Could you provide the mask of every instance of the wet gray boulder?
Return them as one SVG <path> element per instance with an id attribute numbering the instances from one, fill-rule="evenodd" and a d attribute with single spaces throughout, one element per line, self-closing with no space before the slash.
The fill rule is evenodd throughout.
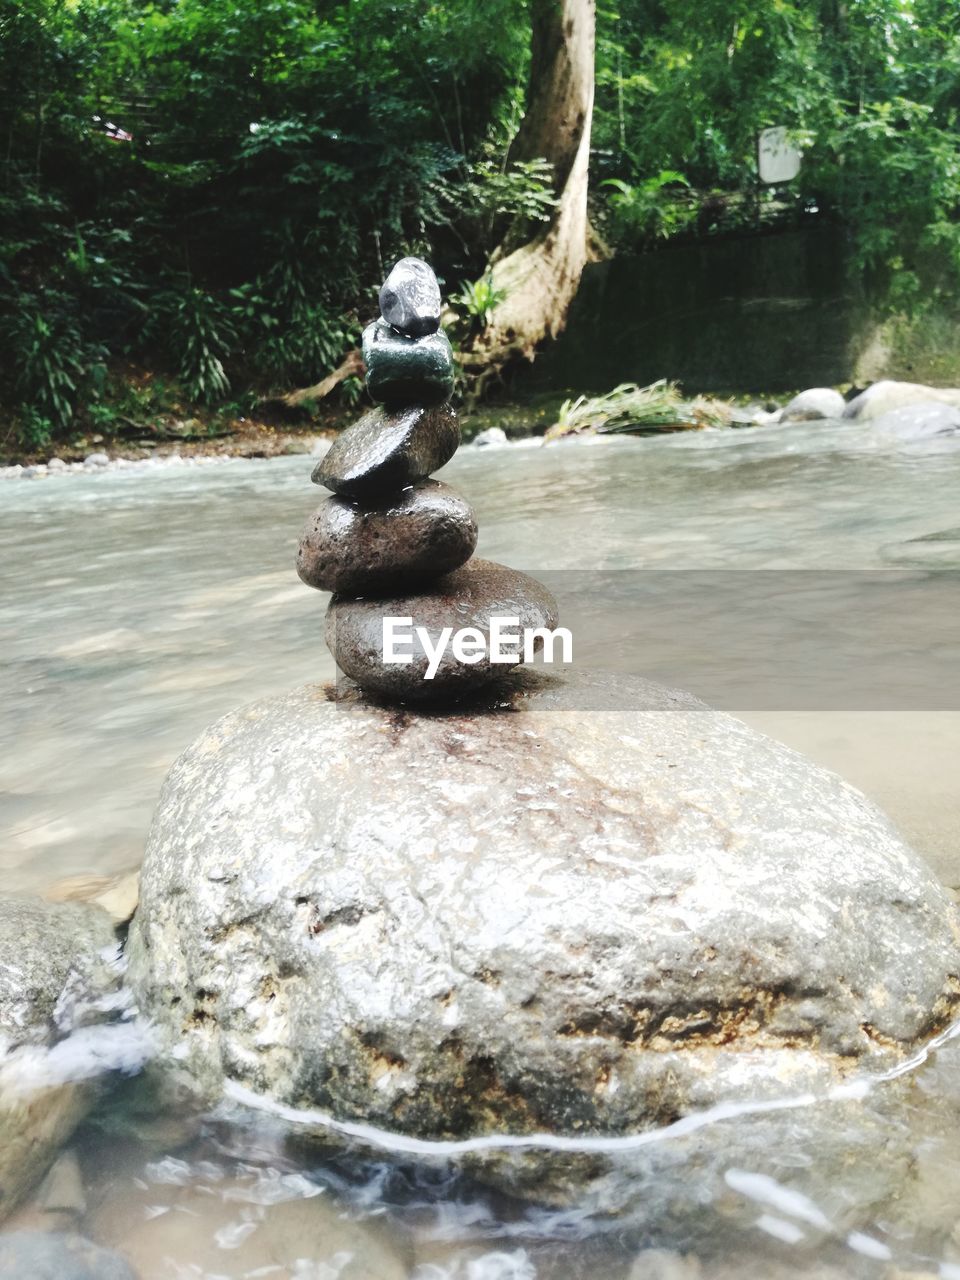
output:
<path id="1" fill-rule="evenodd" d="M 48 1044 L 56 1032 L 58 1006 L 68 986 L 93 993 L 110 984 L 112 976 L 106 957 L 117 952 L 117 941 L 109 915 L 98 908 L 76 903 L 55 903 L 14 895 L 0 895 L 0 1049 L 9 1050 L 23 1044 Z"/>
<path id="2" fill-rule="evenodd" d="M 362 506 L 336 495 L 326 499 L 309 519 L 298 543 L 297 572 L 304 582 L 318 589 L 360 595 L 375 594 L 421 583 L 456 569 L 471 557 L 479 535 L 473 510 L 464 497 L 451 487 L 427 478 L 385 499 Z"/>
<path id="3" fill-rule="evenodd" d="M 110 917 L 98 908 L 79 904 L 53 904 L 25 897 L 0 895 L 0 1218 L 1 1222 L 36 1184 L 85 1111 L 89 1099 L 84 1085 L 68 1080 L 52 1081 L 44 1077 L 43 1052 L 90 1020 L 92 1008 L 117 984 L 116 960 L 119 948 Z"/>
<path id="4" fill-rule="evenodd" d="M 960 389 L 947 389 L 891 380 L 883 380 L 873 384 L 846 404 L 843 414 L 844 418 L 864 421 L 877 418 L 891 411 L 914 405 L 935 403 L 960 407 Z"/>
<path id="5" fill-rule="evenodd" d="M 513 662 L 491 661 L 490 644 L 492 618 L 517 619 L 506 631 L 517 637 L 524 628 L 555 628 L 559 611 L 553 595 L 537 580 L 517 570 L 475 557 L 458 569 L 430 582 L 424 588 L 359 599 L 335 594 L 327 610 L 325 639 L 339 669 L 367 690 L 394 701 L 416 703 L 454 700 L 471 694 L 498 679 L 523 659 L 519 655 Z M 484 643 L 470 654 L 477 660 L 463 661 L 449 642 L 432 674 L 430 655 L 416 635 L 416 628 L 426 628 L 434 645 L 444 630 L 474 629 Z M 410 654 L 410 662 L 384 662 L 384 617 L 411 620 L 404 630 L 412 639 L 401 647 Z M 504 643 L 500 649 L 521 655 L 520 646 Z"/>
<path id="6" fill-rule="evenodd" d="M 599 674 L 549 678 L 526 672 L 487 710 L 419 716 L 312 686 L 249 706 L 212 725 L 175 764 L 164 785 L 143 865 L 141 903 L 128 943 L 130 975 L 143 1010 L 155 1020 L 169 1059 L 211 1097 L 239 1086 L 260 1097 L 409 1135 L 451 1139 L 488 1134 L 640 1134 L 722 1103 L 749 1101 L 743 1125 L 762 1100 L 842 1089 L 864 1074 L 898 1066 L 955 1018 L 960 1004 L 960 922 L 942 888 L 874 806 L 839 778 L 694 698 L 636 678 Z M 848 1133 L 869 1168 L 876 1167 L 876 1133 L 865 1129 L 854 1092 L 832 1105 L 774 1114 L 775 1128 L 752 1128 L 757 1167 L 818 1125 L 841 1170 Z M 661 1189 L 671 1160 L 697 1164 L 711 1141 L 720 1170 L 730 1165 L 729 1125 L 641 1150 Z M 475 1154 L 484 1177 L 516 1186 L 518 1167 L 496 1152 Z M 573 1159 L 529 1150 L 532 1194 L 547 1194 L 542 1162 Z M 602 1155 L 583 1157 L 594 1173 Z"/>
<path id="7" fill-rule="evenodd" d="M 890 410 L 870 420 L 871 437 L 879 438 L 888 437 L 894 441 L 909 441 L 925 439 L 936 436 L 956 434 L 960 429 L 960 407 L 939 403 L 923 403 Z"/>
<path id="8" fill-rule="evenodd" d="M 844 415 L 845 403 L 843 396 L 833 388 L 810 388 L 798 394 L 783 409 L 778 420 L 782 423 L 798 422 L 828 419 L 839 419 Z"/>
<path id="9" fill-rule="evenodd" d="M 341 433 L 314 469 L 312 481 L 346 497 L 364 499 L 383 494 L 391 494 L 431 474 L 446 464 L 457 450 L 461 439 L 457 414 L 448 404 L 429 407 L 415 405 L 393 411 L 377 407 Z"/>
<path id="10" fill-rule="evenodd" d="M 420 258 L 406 257 L 397 262 L 382 285 L 379 295 L 379 303 L 382 316 L 398 332 L 413 337 L 421 337 L 436 332 L 440 326 L 441 312 L 441 296 L 437 279 L 431 267 Z"/>
<path id="11" fill-rule="evenodd" d="M 507 445 L 509 441 L 505 431 L 499 427 L 490 427 L 478 433 L 474 438 L 472 442 L 474 446 L 478 447 L 501 446 Z"/>
<path id="12" fill-rule="evenodd" d="M 452 350 L 449 340 L 441 330 L 416 338 L 400 334 L 382 318 L 367 326 L 362 335 L 362 353 L 366 371 L 366 386 L 374 400 L 392 405 L 436 403 L 447 399 L 452 392 L 454 371 Z"/>
<path id="13" fill-rule="evenodd" d="M 23 1231 L 0 1236 L 0 1280 L 137 1280 L 135 1273 L 121 1257 L 74 1233 Z"/>

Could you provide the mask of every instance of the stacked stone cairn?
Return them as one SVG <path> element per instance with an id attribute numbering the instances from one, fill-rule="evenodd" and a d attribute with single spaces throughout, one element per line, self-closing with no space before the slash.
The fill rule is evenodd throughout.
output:
<path id="1" fill-rule="evenodd" d="M 451 459 L 461 441 L 458 417 L 449 401 L 454 381 L 453 351 L 441 325 L 441 295 L 435 274 L 426 262 L 409 256 L 396 263 L 379 292 L 381 316 L 366 327 L 361 340 L 368 392 L 378 405 L 342 433 L 314 470 L 312 480 L 332 491 L 307 522 L 299 544 L 297 569 L 305 584 L 334 594 L 327 611 L 326 638 L 339 669 L 365 690 L 395 702 L 452 700 L 495 682 L 511 665 L 490 662 L 489 648 L 469 662 L 459 661 L 449 643 L 432 679 L 426 679 L 430 656 L 416 638 L 403 650 L 412 654 L 411 663 L 387 663 L 383 653 L 383 617 L 412 618 L 410 633 L 425 627 L 433 645 L 445 628 L 475 628 L 488 638 L 492 616 L 518 618 L 519 629 L 557 626 L 557 604 L 541 584 L 523 573 L 473 556 L 479 529 L 471 506 L 457 490 L 430 477 Z"/>

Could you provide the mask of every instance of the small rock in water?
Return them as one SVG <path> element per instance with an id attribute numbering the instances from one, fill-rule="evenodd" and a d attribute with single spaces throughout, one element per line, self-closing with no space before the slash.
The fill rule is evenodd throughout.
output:
<path id="1" fill-rule="evenodd" d="M 504 430 L 499 427 L 491 427 L 479 432 L 472 442 L 477 447 L 492 446 L 508 445 L 508 438 Z"/>
<path id="2" fill-rule="evenodd" d="M 453 456 L 461 440 L 457 414 L 449 405 L 430 407 L 414 405 L 394 412 L 384 408 L 374 409 L 341 433 L 313 471 L 311 480 L 337 493 L 352 497 L 395 492 L 439 469 Z"/>
<path id="3" fill-rule="evenodd" d="M 126 1262 L 117 1255 L 101 1248 L 81 1236 L 70 1233 L 55 1233 L 24 1231 L 0 1236 L 0 1280 L 137 1280 L 135 1274 Z"/>
<path id="4" fill-rule="evenodd" d="M 309 520 L 300 541 L 296 570 L 304 582 L 321 590 L 364 595 L 429 581 L 459 567 L 469 559 L 476 545 L 478 532 L 473 510 L 456 490 L 428 478 L 373 506 L 360 506 L 346 497 L 329 496 Z"/>
<path id="5" fill-rule="evenodd" d="M 441 330 L 418 339 L 400 334 L 381 318 L 366 327 L 362 336 L 362 350 L 366 373 L 366 385 L 374 400 L 390 404 L 435 403 L 447 399 L 453 390 L 453 356 L 448 338 Z"/>
<path id="6" fill-rule="evenodd" d="M 84 460 L 84 466 L 88 468 L 99 468 L 108 466 L 110 461 L 108 455 L 102 452 L 96 452 L 87 456 Z"/>
<path id="7" fill-rule="evenodd" d="M 843 416 L 847 418 L 866 420 L 879 417 L 891 411 L 913 405 L 936 403 L 960 407 L 960 390 L 930 387 L 926 385 L 890 380 L 882 380 L 872 385 L 845 405 Z"/>
<path id="8" fill-rule="evenodd" d="M 518 628 L 555 628 L 559 617 L 556 601 L 542 584 L 524 573 L 490 561 L 476 559 L 440 578 L 423 591 L 372 600 L 335 596 L 328 607 L 325 638 L 339 668 L 363 688 L 401 701 L 427 701 L 458 697 L 486 685 L 520 663 L 520 657 L 513 663 L 491 663 L 488 644 L 479 661 L 470 664 L 459 661 L 448 643 L 433 679 L 425 679 L 430 660 L 417 639 L 413 639 L 411 663 L 385 663 L 383 659 L 383 617 L 412 618 L 412 628 L 425 627 L 435 643 L 443 628 L 475 628 L 487 639 L 493 617 L 519 619 Z"/>
<path id="9" fill-rule="evenodd" d="M 38 1207 L 49 1213 L 70 1213 L 80 1217 L 85 1213 L 87 1208 L 82 1175 L 76 1152 L 68 1149 L 56 1161 L 46 1176 L 37 1194 Z"/>
<path id="10" fill-rule="evenodd" d="M 58 457 L 53 457 L 46 463 L 48 472 L 63 472 L 67 470 L 67 465 L 65 461 Z"/>
<path id="11" fill-rule="evenodd" d="M 843 417 L 846 405 L 842 395 L 831 388 L 810 388 L 800 393 L 787 403 L 780 416 L 780 423 L 797 422 L 827 419 L 838 419 Z"/>
<path id="12" fill-rule="evenodd" d="M 421 337 L 435 332 L 440 328 L 441 298 L 438 282 L 432 268 L 424 261 L 415 257 L 404 257 L 394 266 L 380 290 L 379 303 L 382 316 L 395 330 L 412 337 Z"/>
<path id="13" fill-rule="evenodd" d="M 888 435 L 899 441 L 919 440 L 935 436 L 956 434 L 960 429 L 960 408 L 940 403 L 923 403 L 890 410 L 873 418 L 870 423 L 871 433 L 879 436 Z"/>

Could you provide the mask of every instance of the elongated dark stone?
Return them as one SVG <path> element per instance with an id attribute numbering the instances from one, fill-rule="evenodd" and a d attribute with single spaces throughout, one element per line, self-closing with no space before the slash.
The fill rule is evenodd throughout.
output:
<path id="1" fill-rule="evenodd" d="M 477 525 L 471 506 L 455 489 L 428 478 L 372 506 L 338 496 L 327 497 L 308 521 L 300 541 L 296 570 L 305 583 L 322 590 L 360 595 L 390 592 L 431 581 L 467 562 L 477 542 Z"/>
<path id="2" fill-rule="evenodd" d="M 448 403 L 435 406 L 414 405 L 395 411 L 377 407 L 341 433 L 311 474 L 313 481 L 337 493 L 354 497 L 394 493 L 438 470 L 453 456 L 460 442 L 460 433 L 457 415 Z"/>
<path id="3" fill-rule="evenodd" d="M 395 330 L 412 337 L 420 337 L 436 332 L 440 326 L 441 308 L 441 297 L 437 279 L 431 267 L 420 258 L 406 257 L 396 263 L 380 290 L 379 303 L 382 316 Z"/>
<path id="4" fill-rule="evenodd" d="M 391 405 L 434 403 L 447 399 L 453 390 L 454 371 L 452 349 L 446 336 L 441 330 L 420 338 L 407 337 L 397 332 L 385 320 L 380 319 L 367 326 L 362 335 L 362 350 L 368 390 L 375 400 Z"/>

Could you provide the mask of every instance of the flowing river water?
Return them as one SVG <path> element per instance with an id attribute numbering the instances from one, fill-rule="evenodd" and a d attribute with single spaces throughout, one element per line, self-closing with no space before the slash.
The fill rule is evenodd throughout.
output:
<path id="1" fill-rule="evenodd" d="M 440 1157 L 422 1162 L 380 1140 L 351 1155 L 302 1142 L 297 1117 L 236 1106 L 199 1118 L 160 1104 L 143 1085 L 118 1080 L 77 1140 L 87 1205 L 82 1230 L 126 1252 L 144 1277 L 462 1280 L 699 1280 L 791 1276 L 960 1276 L 960 1042 L 951 1036 L 910 1067 L 907 1101 L 891 1114 L 880 1082 L 842 1120 L 875 1134 L 877 1177 L 839 1187 L 814 1150 L 791 1142 L 789 1114 L 824 1100 L 784 1099 L 782 1182 L 738 1163 L 738 1140 L 756 1119 L 748 1112 L 706 1118 L 729 1138 L 730 1167 L 703 1175 L 696 1131 L 657 1135 L 660 1217 L 523 1207 L 497 1199 Z M 138 866 L 160 781 L 172 760 L 207 723 L 243 702 L 335 675 L 323 641 L 323 598 L 300 584 L 292 567 L 299 528 L 320 494 L 309 486 L 310 458 L 150 467 L 6 482 L 0 492 L 0 534 L 6 590 L 1 620 L 0 876 L 6 890 L 43 893 L 64 876 L 119 873 Z M 650 571 L 839 575 L 853 639 L 870 650 L 869 574 L 894 568 L 918 575 L 960 568 L 960 437 L 896 440 L 863 425 L 814 424 L 651 438 L 462 450 L 442 475 L 471 497 L 481 528 L 479 554 L 576 584 L 601 571 L 616 574 L 621 593 L 648 591 Z M 952 891 L 960 887 L 960 699 L 949 683 L 917 703 L 771 696 L 769 679 L 762 695 L 724 706 L 846 777 L 879 803 Z M 627 643 L 606 621 L 584 644 L 597 663 Z M 632 636 L 632 669 L 660 676 L 662 663 L 645 666 L 642 637 Z M 924 652 L 928 620 L 917 614 L 913 656 Z"/>

